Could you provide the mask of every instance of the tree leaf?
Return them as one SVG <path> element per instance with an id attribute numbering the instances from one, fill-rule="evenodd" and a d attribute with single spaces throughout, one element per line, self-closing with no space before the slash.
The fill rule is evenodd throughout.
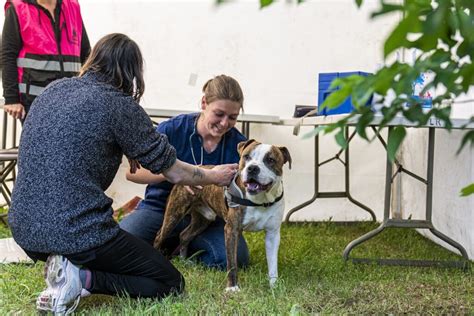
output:
<path id="1" fill-rule="evenodd" d="M 459 3 L 461 7 L 469 9 L 472 12 L 474 12 L 474 2 L 471 0 L 459 0 Z"/>
<path id="2" fill-rule="evenodd" d="M 368 138 L 366 132 L 366 128 L 371 121 L 373 120 L 374 116 L 374 114 L 370 108 L 366 108 L 362 111 L 366 112 L 360 116 L 358 121 L 356 125 L 356 130 L 358 135 L 367 140 L 368 140 Z"/>
<path id="3" fill-rule="evenodd" d="M 327 126 L 325 125 L 321 125 L 314 128 L 314 129 L 307 133 L 303 135 L 302 139 L 306 139 L 310 138 L 315 137 L 321 133 L 323 130 L 324 132 L 326 128 L 327 130 Z"/>
<path id="4" fill-rule="evenodd" d="M 423 111 L 421 106 L 418 102 L 418 104 L 411 105 L 408 109 L 404 111 L 404 115 L 409 121 L 413 122 L 417 122 L 423 114 Z"/>
<path id="5" fill-rule="evenodd" d="M 341 88 L 340 89 L 333 92 L 327 97 L 321 105 L 321 109 L 323 110 L 327 108 L 331 109 L 336 108 L 342 104 L 350 95 L 352 90 L 352 86 L 346 85 Z"/>
<path id="6" fill-rule="evenodd" d="M 273 2 L 273 0 L 260 0 L 260 8 L 263 8 L 272 4 Z"/>
<path id="7" fill-rule="evenodd" d="M 408 33 L 417 32 L 421 25 L 419 20 L 417 16 L 412 15 L 408 14 L 398 25 L 387 38 L 384 44 L 384 57 L 386 57 L 391 53 L 397 49 L 400 48 L 409 46 L 409 41 L 408 43 L 407 37 Z"/>
<path id="8" fill-rule="evenodd" d="M 432 36 L 438 36 L 441 34 L 447 33 L 446 31 L 449 25 L 447 22 L 448 21 L 449 3 L 448 1 L 442 1 L 438 2 L 438 6 L 433 10 L 427 14 L 426 20 L 422 23 L 423 33 Z"/>
<path id="9" fill-rule="evenodd" d="M 335 136 L 335 139 L 337 143 L 341 148 L 346 149 L 348 144 L 344 134 L 344 129 L 342 126 L 339 131 Z"/>
<path id="10" fill-rule="evenodd" d="M 461 144 L 456 153 L 458 155 L 462 150 L 465 146 L 467 144 L 470 142 L 471 143 L 471 147 L 474 147 L 474 130 L 469 130 L 471 131 L 466 132 L 462 139 Z"/>
<path id="11" fill-rule="evenodd" d="M 392 163 L 395 159 L 396 154 L 402 142 L 406 135 L 406 132 L 405 127 L 401 126 L 397 126 L 390 131 L 388 138 L 387 144 L 387 148 L 388 158 Z"/>
<path id="12" fill-rule="evenodd" d="M 372 75 L 366 77 L 361 77 L 361 81 L 354 85 L 352 92 L 352 102 L 356 109 L 358 109 L 361 107 L 365 107 L 370 99 L 373 97 L 374 90 L 373 85 L 374 80 Z"/>
<path id="13" fill-rule="evenodd" d="M 382 15 L 385 15 L 392 12 L 400 11 L 404 11 L 404 7 L 402 5 L 398 5 L 392 4 L 382 3 L 382 6 L 380 10 L 372 13 L 371 16 L 371 18 L 375 18 Z"/>
<path id="14" fill-rule="evenodd" d="M 363 2 L 363 0 L 355 0 L 357 7 L 360 8 Z"/>
<path id="15" fill-rule="evenodd" d="M 467 196 L 473 194 L 474 194 L 474 183 L 471 183 L 471 184 L 463 188 L 462 189 L 460 195 L 463 196 Z"/>

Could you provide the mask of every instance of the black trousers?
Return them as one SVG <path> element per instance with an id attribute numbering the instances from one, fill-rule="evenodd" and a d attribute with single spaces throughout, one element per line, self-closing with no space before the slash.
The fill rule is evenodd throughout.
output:
<path id="1" fill-rule="evenodd" d="M 121 229 L 119 235 L 102 246 L 80 253 L 64 255 L 72 263 L 88 269 L 92 272 L 92 283 L 89 292 L 98 294 L 119 295 L 127 295 L 133 298 L 140 297 L 156 297 L 161 298 L 173 294 L 179 294 L 184 290 L 185 282 L 180 272 L 173 266 L 171 262 L 149 244 Z M 33 260 L 46 261 L 49 254 L 34 252 L 24 250 Z"/>

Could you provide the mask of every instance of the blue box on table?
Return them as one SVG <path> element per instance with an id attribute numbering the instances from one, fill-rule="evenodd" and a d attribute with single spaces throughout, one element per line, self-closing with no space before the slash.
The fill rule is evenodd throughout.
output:
<path id="1" fill-rule="evenodd" d="M 318 115 L 328 115 L 350 113 L 354 109 L 354 105 L 352 103 L 351 97 L 349 97 L 339 106 L 335 108 L 331 109 L 326 108 L 322 111 L 321 106 L 325 99 L 333 92 L 340 89 L 336 88 L 330 89 L 331 82 L 336 78 L 341 77 L 348 77 L 352 75 L 356 75 L 365 76 L 371 75 L 371 73 L 356 71 L 358 72 L 343 72 L 321 73 L 319 75 L 319 80 L 318 84 L 319 88 L 318 99 Z M 371 96 L 367 103 L 369 106 L 372 102 L 372 98 Z"/>

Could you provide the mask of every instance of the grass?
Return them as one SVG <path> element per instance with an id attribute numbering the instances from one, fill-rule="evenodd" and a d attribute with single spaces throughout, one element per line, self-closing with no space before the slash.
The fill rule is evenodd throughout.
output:
<path id="1" fill-rule="evenodd" d="M 304 223 L 283 225 L 279 261 L 280 280 L 274 289 L 269 288 L 266 275 L 267 270 L 264 248 L 264 233 L 246 234 L 251 254 L 251 266 L 239 274 L 241 289 L 240 293 L 224 294 L 226 278 L 225 272 L 211 270 L 191 262 L 177 259 L 173 261 L 186 278 L 187 285 L 185 296 L 167 298 L 161 301 L 146 299 L 135 300 L 130 298 L 93 295 L 82 300 L 76 314 L 83 315 L 192 315 L 200 314 L 237 315 L 283 314 L 288 315 L 332 314 L 398 314 L 402 313 L 431 314 L 474 314 L 474 280 L 472 270 L 464 271 L 458 269 L 403 267 L 395 267 L 346 263 L 342 259 L 342 252 L 347 243 L 378 225 L 361 222 L 353 225 L 340 225 L 330 222 L 318 223 Z M 35 313 L 34 304 L 36 297 L 45 285 L 42 278 L 43 262 L 32 265 L 0 265 L 0 315 L 11 314 L 31 315 Z M 395 257 L 451 260 L 459 257 L 429 241 L 412 230 L 388 229 L 373 239 L 353 250 L 351 255 L 364 257 L 389 256 Z M 0 237 L 9 237 L 10 231 L 0 223 Z"/>

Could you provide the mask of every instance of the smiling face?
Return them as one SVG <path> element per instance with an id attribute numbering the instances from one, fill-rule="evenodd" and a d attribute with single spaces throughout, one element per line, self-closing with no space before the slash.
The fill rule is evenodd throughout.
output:
<path id="1" fill-rule="evenodd" d="M 280 183 L 283 171 L 283 165 L 287 162 L 291 161 L 288 151 L 285 147 L 278 147 L 266 144 L 262 144 L 251 140 L 244 143 L 239 144 L 239 150 L 241 157 L 239 168 L 241 173 L 242 180 L 247 192 L 252 195 L 270 191 L 275 183 Z"/>
<path id="2" fill-rule="evenodd" d="M 237 102 L 228 100 L 217 100 L 208 104 L 203 96 L 202 103 L 202 112 L 198 124 L 198 128 L 203 134 L 207 134 L 216 138 L 220 138 L 236 124 L 239 113 L 240 112 L 241 104 Z"/>

